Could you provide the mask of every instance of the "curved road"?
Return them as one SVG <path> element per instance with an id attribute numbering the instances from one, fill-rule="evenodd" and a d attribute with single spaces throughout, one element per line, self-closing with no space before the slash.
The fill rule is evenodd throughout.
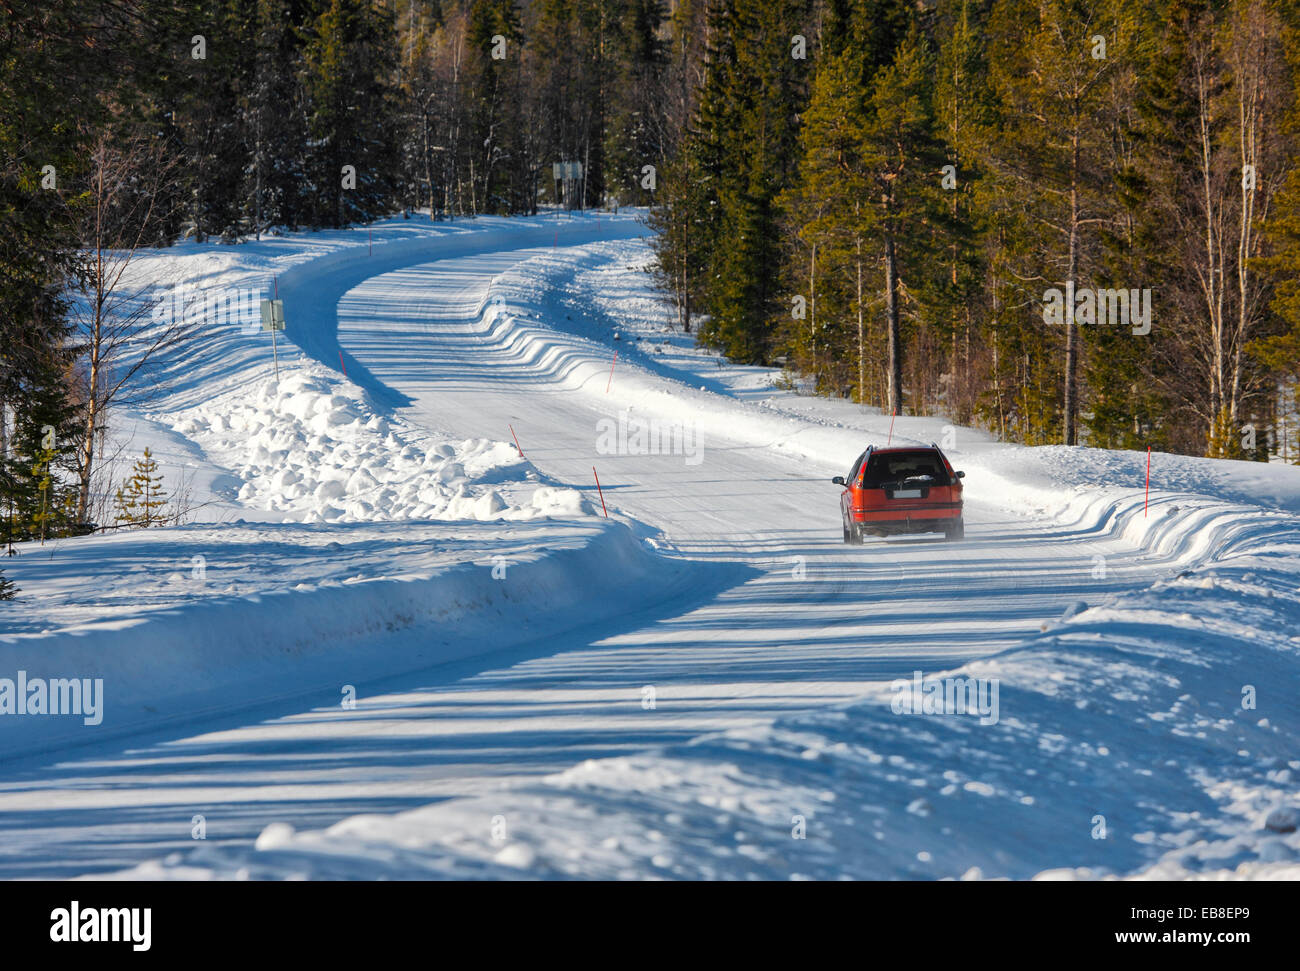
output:
<path id="1" fill-rule="evenodd" d="M 404 418 L 437 434 L 505 439 L 512 423 L 531 462 L 550 477 L 587 490 L 596 463 L 611 507 L 657 531 L 670 553 L 730 565 L 734 579 L 719 596 L 701 594 L 625 618 L 619 629 L 581 629 L 483 661 L 450 665 L 405 678 L 355 711 L 321 718 L 323 699 L 306 699 L 296 711 L 248 711 L 168 736 L 118 741 L 0 782 L 0 876 L 62 876 L 122 867 L 189 847 L 189 811 L 207 807 L 210 841 L 248 841 L 273 820 L 317 828 L 359 812 L 394 812 L 566 767 L 585 758 L 614 755 L 860 696 L 868 683 L 944 668 L 1006 648 L 1075 601 L 1130 587 L 1162 565 L 1097 535 L 1044 525 L 981 501 L 979 480 L 967 478 L 967 540 L 955 545 L 928 536 L 846 548 L 840 541 L 836 489 L 824 480 L 843 469 L 807 467 L 768 449 L 710 436 L 698 465 L 678 455 L 596 455 L 598 421 L 618 414 L 596 394 L 574 387 L 575 361 L 608 362 L 609 349 L 560 333 L 553 341 L 564 353 L 542 355 L 474 317 L 495 277 L 551 249 L 546 246 L 447 258 L 385 272 L 358 282 L 321 279 L 319 299 L 337 305 L 337 343 L 377 399 L 387 397 Z M 1097 552 L 1130 565 L 1100 581 L 1091 575 Z M 333 335 L 318 332 L 312 354 L 329 361 Z M 656 687 L 655 710 L 642 708 L 642 688 Z M 845 467 L 857 434 L 846 433 Z"/>

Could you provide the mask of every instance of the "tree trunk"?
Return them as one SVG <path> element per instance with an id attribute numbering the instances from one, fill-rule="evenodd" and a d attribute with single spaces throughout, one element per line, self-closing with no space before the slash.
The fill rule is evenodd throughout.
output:
<path id="1" fill-rule="evenodd" d="M 1255 192 L 1258 175 L 1259 100 L 1258 77 L 1251 72 L 1249 79 L 1239 76 L 1237 84 L 1238 98 L 1240 157 L 1243 175 L 1241 182 L 1242 199 L 1241 205 L 1237 265 L 1238 286 L 1236 331 L 1231 342 L 1230 389 L 1227 395 L 1227 408 L 1230 425 L 1234 430 L 1238 428 L 1241 392 L 1241 368 L 1242 350 L 1250 327 L 1250 262 L 1255 246 L 1253 233 Z"/>
<path id="2" fill-rule="evenodd" d="M 1212 183 L 1215 161 L 1213 157 L 1214 139 L 1212 128 L 1212 106 L 1207 68 L 1204 52 L 1195 62 L 1196 69 L 1199 162 L 1205 219 L 1205 263 L 1201 275 L 1210 331 L 1209 405 L 1207 417 L 1207 441 L 1213 436 L 1222 403 L 1226 373 L 1223 321 L 1222 253 L 1217 245 L 1215 196 Z"/>
<path id="3" fill-rule="evenodd" d="M 891 415 L 901 414 L 902 408 L 902 372 L 903 368 L 900 325 L 897 292 L 897 272 L 895 242 L 892 233 L 887 233 L 885 240 L 885 263 L 886 279 L 885 294 L 888 331 L 889 373 L 888 390 L 888 406 Z"/>
<path id="4" fill-rule="evenodd" d="M 104 171 L 106 165 L 101 148 L 97 159 L 99 167 L 95 182 L 95 211 L 94 234 L 95 256 L 94 271 L 94 290 L 95 298 L 90 339 L 87 349 L 89 369 L 86 415 L 80 448 L 81 452 L 78 473 L 77 522 L 87 522 L 94 460 L 95 435 L 102 420 L 100 412 L 100 381 L 104 339 L 103 324 L 105 298 L 105 273 L 103 239 L 103 211 L 105 198 Z"/>
<path id="5" fill-rule="evenodd" d="M 856 258 L 857 280 L 856 299 L 857 307 L 857 343 L 858 365 L 858 393 L 859 403 L 865 404 L 865 346 L 864 319 L 862 301 L 863 292 L 862 273 L 861 242 L 860 237 L 856 242 L 857 260 Z"/>
<path id="6" fill-rule="evenodd" d="M 809 351 L 812 371 L 815 382 L 817 372 L 816 343 L 816 300 L 815 277 L 817 244 L 813 242 L 811 246 L 810 267 L 810 291 L 809 296 L 810 312 L 809 317 L 810 347 Z"/>
<path id="7" fill-rule="evenodd" d="M 423 157 L 426 194 L 430 211 L 431 218 L 435 218 L 435 209 L 434 192 L 432 183 L 431 152 L 429 142 L 429 115 L 427 103 L 422 108 L 421 116 L 422 120 Z"/>
<path id="8" fill-rule="evenodd" d="M 685 316 L 683 328 L 685 333 L 691 333 L 691 283 L 689 265 L 689 248 L 690 244 L 689 215 L 684 222 L 682 260 L 683 307 Z"/>
<path id="9" fill-rule="evenodd" d="M 1073 140 L 1070 197 L 1070 210 L 1066 299 L 1068 303 L 1066 329 L 1064 409 L 1064 445 L 1071 446 L 1077 444 L 1076 418 L 1078 409 L 1077 394 L 1077 380 L 1079 347 L 1078 328 L 1074 318 L 1076 278 L 1078 267 L 1078 223 L 1079 217 L 1078 194 L 1079 145 L 1077 130 Z"/>
<path id="10" fill-rule="evenodd" d="M 80 445 L 80 458 L 78 470 L 79 487 L 78 492 L 77 520 L 80 524 L 88 521 L 91 482 L 94 463 L 94 440 L 100 419 L 99 398 L 101 327 L 99 316 L 100 312 L 96 308 L 96 316 L 89 354 L 89 391 L 87 396 L 86 415 Z"/>

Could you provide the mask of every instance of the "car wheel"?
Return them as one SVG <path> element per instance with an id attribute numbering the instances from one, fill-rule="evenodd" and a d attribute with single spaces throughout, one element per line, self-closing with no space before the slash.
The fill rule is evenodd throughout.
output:
<path id="1" fill-rule="evenodd" d="M 842 517 L 842 525 L 843 543 L 851 543 L 851 536 L 849 527 L 846 522 Z"/>
<path id="2" fill-rule="evenodd" d="M 849 537 L 848 542 L 853 545 L 862 545 L 864 542 L 864 536 L 860 527 L 856 524 L 852 524 L 849 529 Z"/>
<path id="3" fill-rule="evenodd" d="M 963 540 L 964 536 L 964 522 L 959 522 L 954 525 L 949 527 L 945 531 L 947 541 Z"/>

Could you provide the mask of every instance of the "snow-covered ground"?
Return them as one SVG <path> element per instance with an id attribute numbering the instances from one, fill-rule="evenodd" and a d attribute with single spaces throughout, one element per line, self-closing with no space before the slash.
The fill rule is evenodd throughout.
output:
<path id="1" fill-rule="evenodd" d="M 24 598 L 0 612 L 0 677 L 104 677 L 104 719 L 93 727 L 45 716 L 0 720 L 0 873 L 16 876 L 117 872 L 129 877 L 796 877 L 1299 876 L 1300 701 L 1291 690 L 1300 649 L 1300 469 L 1154 455 L 1150 508 L 1145 505 L 1146 454 L 1001 445 L 973 430 L 794 394 L 776 370 L 735 367 L 692 345 L 651 290 L 644 226 L 629 214 L 430 225 L 397 219 L 363 231 L 286 236 L 235 247 L 189 245 L 148 258 L 140 271 L 212 288 L 261 287 L 284 298 L 289 325 L 275 365 L 268 336 L 215 327 L 166 370 L 171 389 L 114 429 L 193 481 L 197 524 L 30 547 L 5 568 Z M 939 442 L 966 473 L 967 541 L 906 537 L 849 548 L 839 542 L 836 475 L 870 442 Z M 909 713 L 910 684 L 939 676 L 984 704 L 974 715 Z"/>

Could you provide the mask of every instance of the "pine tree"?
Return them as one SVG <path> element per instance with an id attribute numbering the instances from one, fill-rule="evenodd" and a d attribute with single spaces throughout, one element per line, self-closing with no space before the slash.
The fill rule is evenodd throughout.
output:
<path id="1" fill-rule="evenodd" d="M 31 365 L 22 382 L 23 408 L 17 411 L 7 454 L 0 456 L 0 501 L 0 531 L 5 543 L 67 535 L 83 531 L 77 521 L 76 450 L 79 410 L 70 399 L 67 376 L 71 355 L 65 348 L 56 353 L 43 355 Z"/>
<path id="2" fill-rule="evenodd" d="M 163 477 L 147 446 L 142 457 L 135 462 L 130 478 L 118 487 L 115 494 L 115 512 L 118 525 L 146 528 L 153 525 L 164 525 L 169 517 L 167 506 L 169 498 L 163 488 Z"/>
<path id="3" fill-rule="evenodd" d="M 889 363 L 887 408 L 892 414 L 904 413 L 902 316 L 907 302 L 921 315 L 933 317 L 933 310 L 924 306 L 943 283 L 941 268 L 942 247 L 936 245 L 935 230 L 947 221 L 939 173 L 946 156 L 933 130 L 931 77 L 932 66 L 919 31 L 913 30 L 898 48 L 892 64 L 876 76 L 863 141 L 863 161 L 872 178 L 871 204 L 864 211 L 869 229 L 879 238 L 883 247 L 885 308 Z"/>
<path id="4" fill-rule="evenodd" d="M 710 10 L 710 29 L 719 40 L 711 53 L 698 115 L 699 171 L 706 187 L 706 212 L 710 212 L 695 243 L 709 258 L 705 308 L 710 317 L 699 329 L 700 340 L 741 363 L 764 363 L 775 346 L 774 325 L 786 312 L 779 286 L 784 255 L 779 237 L 778 195 L 792 182 L 796 171 L 798 119 L 806 104 L 811 72 L 809 60 L 794 58 L 791 37 L 807 34 L 808 4 L 789 0 L 753 6 L 721 0 Z"/>
<path id="5" fill-rule="evenodd" d="M 254 13 L 252 74 L 249 87 L 241 100 L 243 139 L 248 148 L 243 174 L 243 219 L 256 236 L 269 226 L 283 225 L 293 230 L 307 219 L 303 187 L 307 150 L 306 122 L 302 89 L 295 75 L 301 55 L 301 44 L 292 19 L 295 6 L 288 0 L 257 0 Z"/>
<path id="6" fill-rule="evenodd" d="M 851 386 L 858 401 L 881 403 L 888 410 L 902 410 L 905 317 L 925 328 L 933 323 L 947 283 L 936 258 L 941 255 L 940 232 L 951 233 L 955 224 L 943 207 L 940 169 L 947 156 L 936 134 L 929 77 L 933 70 L 916 24 L 890 54 L 891 62 L 877 67 L 872 60 L 884 48 L 879 38 L 890 30 L 855 21 L 835 54 L 822 58 L 804 121 L 799 185 L 782 200 L 801 244 L 786 280 L 806 279 L 796 290 L 810 301 L 813 319 L 802 338 L 798 324 L 789 329 L 814 359 L 823 340 L 829 348 L 821 364 L 832 384 L 844 381 L 844 361 L 857 362 Z M 884 320 L 877 321 L 875 307 L 884 302 Z M 874 362 L 886 360 L 883 371 Z"/>
<path id="7" fill-rule="evenodd" d="M 464 161 L 464 177 L 470 188 L 470 210 L 476 214 L 482 212 L 505 213 L 511 211 L 515 193 L 507 161 L 521 152 L 518 142 L 520 127 L 517 111 L 519 101 L 521 56 L 523 37 L 519 15 L 512 0 L 474 0 L 470 9 L 465 41 L 466 50 L 462 88 L 468 135 Z M 504 50 L 504 57 L 494 57 L 493 52 Z M 504 49 L 493 39 L 500 37 L 504 43 Z"/>
<path id="8" fill-rule="evenodd" d="M 179 75 L 184 82 L 162 89 L 171 106 L 170 116 L 188 159 L 187 230 L 198 242 L 215 235 L 232 241 L 240 232 L 243 171 L 249 151 L 239 103 L 252 86 L 253 50 L 252 23 L 247 15 L 250 5 L 240 0 L 187 0 L 177 12 L 190 15 L 189 24 L 202 24 L 202 29 L 188 31 L 166 49 L 172 76 Z"/>
<path id="9" fill-rule="evenodd" d="M 651 244 L 656 256 L 654 271 L 661 287 L 671 295 L 682 332 L 690 332 L 704 291 L 707 250 L 696 242 L 711 224 L 716 201 L 712 188 L 704 179 L 700 156 L 703 140 L 688 133 L 688 123 L 694 113 L 698 90 L 695 79 L 704 59 L 704 25 L 707 8 L 706 0 L 685 0 L 677 5 L 668 21 L 669 39 L 662 88 L 663 100 L 661 121 L 666 158 L 658 170 L 653 205 L 648 222 L 657 230 Z"/>
<path id="10" fill-rule="evenodd" d="M 981 369 L 988 367 L 987 342 L 983 339 L 991 314 L 982 191 L 987 180 L 980 141 L 980 133 L 987 130 L 994 117 L 994 98 L 989 86 L 981 4 L 968 0 L 944 9 L 951 18 L 935 27 L 943 38 L 936 60 L 934 107 L 936 134 L 944 144 L 946 155 L 942 181 L 950 228 L 944 240 L 947 286 L 941 291 L 938 317 L 949 344 L 943 405 L 959 424 L 969 424 L 976 414 Z"/>
<path id="11" fill-rule="evenodd" d="M 1107 0 L 998 0 L 991 19 L 993 83 L 1002 104 L 999 131 L 990 144 L 990 165 L 1003 187 L 1002 206 L 1016 211 L 1022 231 L 1015 276 L 1028 282 L 1022 301 L 1027 308 L 1040 306 L 1044 289 L 1084 286 L 1097 269 L 1101 235 L 1099 226 L 1113 216 L 1114 206 L 1103 190 L 1115 175 L 1108 152 L 1106 84 L 1124 55 L 1123 36 L 1112 33 L 1101 57 L 1093 37 L 1105 37 Z M 1079 368 L 1082 357 L 1082 334 L 1071 312 L 1065 322 L 1060 441 L 1076 445 L 1080 403 Z"/>
<path id="12" fill-rule="evenodd" d="M 790 282 L 806 276 L 807 286 L 794 284 L 794 292 L 808 300 L 811 320 L 806 331 L 794 324 L 795 343 L 814 364 L 820 359 L 823 379 L 833 387 L 844 384 L 846 362 L 856 362 L 851 386 L 858 401 L 871 400 L 867 378 L 871 320 L 868 304 L 874 284 L 873 240 L 867 240 L 863 208 L 870 196 L 870 174 L 865 163 L 863 138 L 867 125 L 867 103 L 860 86 L 863 64 L 851 48 L 820 63 L 801 135 L 802 153 L 799 184 L 781 200 L 797 237 L 807 246 L 809 264 L 789 270 Z"/>
<path id="13" fill-rule="evenodd" d="M 395 106 L 388 80 L 396 69 L 396 52 L 391 10 L 359 0 L 329 0 L 307 30 L 303 54 L 302 81 L 310 106 L 307 122 L 311 141 L 307 164 L 311 193 L 311 217 L 314 225 L 339 226 L 374 219 L 387 212 L 396 201 L 397 169 Z"/>
<path id="14" fill-rule="evenodd" d="M 665 49 L 658 37 L 658 28 L 663 19 L 662 0 L 625 0 L 614 8 L 616 15 L 604 137 L 602 186 L 605 193 L 621 204 L 646 205 L 653 199 L 653 192 L 642 185 L 644 165 L 664 166 L 666 148 L 658 118 L 662 110 L 658 103 L 662 95 L 656 82 L 664 66 Z"/>
<path id="15" fill-rule="evenodd" d="M 0 601 L 6 601 L 13 600 L 20 589 L 3 575 L 3 571 L 0 571 Z"/>

